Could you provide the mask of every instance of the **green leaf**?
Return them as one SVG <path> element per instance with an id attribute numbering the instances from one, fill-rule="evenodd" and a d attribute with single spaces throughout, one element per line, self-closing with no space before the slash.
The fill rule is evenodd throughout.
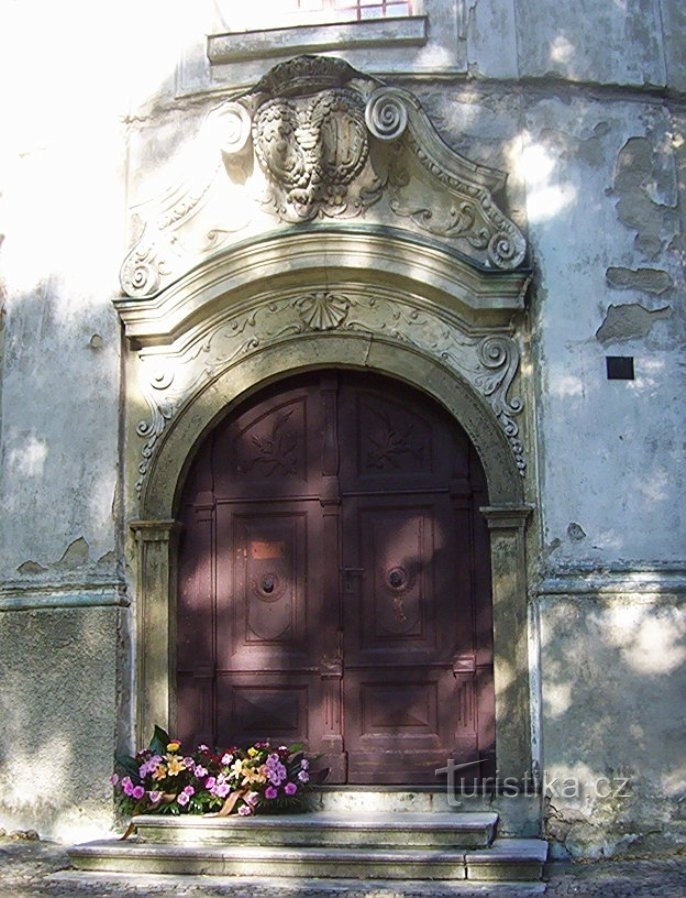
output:
<path id="1" fill-rule="evenodd" d="M 139 780 L 139 766 L 135 758 L 125 755 L 115 754 L 115 769 L 120 770 L 137 781 Z"/>
<path id="2" fill-rule="evenodd" d="M 310 770 L 310 783 L 313 785 L 319 785 L 323 784 L 327 777 L 330 771 L 330 767 L 317 770 Z"/>
<path id="3" fill-rule="evenodd" d="M 155 754 L 164 754 L 167 749 L 167 744 L 171 741 L 167 732 L 155 724 L 154 733 L 149 746 L 150 750 Z"/>

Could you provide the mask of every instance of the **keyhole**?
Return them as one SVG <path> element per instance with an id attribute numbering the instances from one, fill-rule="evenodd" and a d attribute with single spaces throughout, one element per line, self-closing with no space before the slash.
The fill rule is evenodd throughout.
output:
<path id="1" fill-rule="evenodd" d="M 269 594 L 273 592 L 275 584 L 273 576 L 268 575 L 263 577 L 262 582 L 262 588 L 263 592 Z"/>
<path id="2" fill-rule="evenodd" d="M 389 582 L 392 588 L 399 588 L 403 583 L 403 577 L 401 572 L 397 570 L 393 570 L 389 576 Z"/>

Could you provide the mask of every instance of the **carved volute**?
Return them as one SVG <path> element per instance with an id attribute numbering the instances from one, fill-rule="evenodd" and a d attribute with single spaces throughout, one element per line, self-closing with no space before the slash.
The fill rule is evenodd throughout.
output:
<path id="1" fill-rule="evenodd" d="M 221 103 L 209 115 L 197 139 L 199 164 L 191 179 L 137 210 L 145 225 L 144 233 L 126 258 L 120 277 L 125 295 L 138 298 L 154 296 L 211 255 L 280 225 L 352 219 L 428 237 L 447 250 L 456 251 L 485 270 L 514 271 L 522 266 L 526 250 L 524 236 L 497 206 L 492 194 L 504 188 L 505 174 L 470 162 L 446 147 L 413 94 L 360 74 L 341 59 L 302 56 L 276 66 L 256 86 L 237 99 Z"/>
<path id="2" fill-rule="evenodd" d="M 214 108 L 198 134 L 195 164 L 188 167 L 188 181 L 134 211 L 145 224 L 142 235 L 127 257 L 120 272 L 124 296 L 115 300 L 130 345 L 137 350 L 132 362 L 143 406 L 130 413 L 138 459 L 130 493 L 144 501 L 146 482 L 170 430 L 216 380 L 238 363 L 273 346 L 287 346 L 292 365 L 305 364 L 306 345 L 338 340 L 333 364 L 348 365 L 364 340 L 407 349 L 442 366 L 469 386 L 497 423 L 509 452 L 515 477 L 526 472 L 527 445 L 521 428 L 523 406 L 518 375 L 522 347 L 516 335 L 517 313 L 523 310 L 529 273 L 523 265 L 526 248 L 522 234 L 497 206 L 493 195 L 504 188 L 505 174 L 468 161 L 447 147 L 412 94 L 361 74 L 339 59 L 302 56 L 272 68 L 253 89 Z"/>

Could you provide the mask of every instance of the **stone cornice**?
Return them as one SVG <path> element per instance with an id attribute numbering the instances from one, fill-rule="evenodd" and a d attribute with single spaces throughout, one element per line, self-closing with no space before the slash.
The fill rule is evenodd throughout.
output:
<path id="1" fill-rule="evenodd" d="M 449 252 L 454 251 L 486 275 L 521 270 L 526 256 L 526 240 L 517 226 L 502 210 L 494 196 L 504 188 L 506 176 L 497 170 L 469 161 L 444 143 L 415 96 L 399 88 L 386 86 L 335 58 L 300 56 L 274 67 L 256 86 L 238 98 L 220 103 L 208 116 L 195 141 L 193 159 L 187 163 L 182 181 L 134 210 L 143 231 L 123 262 L 120 278 L 124 295 L 136 299 L 154 298 L 218 253 L 237 250 L 244 241 L 257 241 L 276 226 L 285 227 L 316 221 L 355 221 L 382 227 L 389 225 L 415 237 L 430 237 Z"/>
<path id="2" fill-rule="evenodd" d="M 369 226 L 311 225 L 271 232 L 254 241 L 247 241 L 234 247 L 230 253 L 218 254 L 199 265 L 156 297 L 141 299 L 127 297 L 115 298 L 114 303 L 124 324 L 126 336 L 140 345 L 167 345 L 180 337 L 198 320 L 210 318 L 220 304 L 225 309 L 265 291 L 284 291 L 303 283 L 354 283 L 390 287 L 395 283 L 402 293 L 421 284 L 437 306 L 444 306 L 467 324 L 507 328 L 514 313 L 523 310 L 531 272 L 527 270 L 486 272 L 458 253 L 434 241 L 394 229 Z"/>
<path id="3" fill-rule="evenodd" d="M 0 612 L 40 610 L 44 609 L 128 606 L 130 602 L 126 594 L 126 585 L 120 581 L 108 581 L 77 583 L 66 583 L 34 582 L 30 583 L 11 581 L 0 586 Z"/>

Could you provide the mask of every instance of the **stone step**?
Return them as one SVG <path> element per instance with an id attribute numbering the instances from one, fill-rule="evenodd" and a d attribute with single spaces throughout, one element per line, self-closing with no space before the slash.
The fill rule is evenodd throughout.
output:
<path id="1" fill-rule="evenodd" d="M 317 813 L 246 817 L 213 817 L 142 815 L 133 819 L 140 840 L 147 842 L 192 845 L 227 845 L 246 844 L 270 846 L 354 847 L 377 848 L 486 848 L 493 842 L 498 819 L 495 813 L 462 814 L 457 813 L 345 814 Z"/>
<path id="2" fill-rule="evenodd" d="M 99 841 L 75 847 L 68 853 L 77 870 L 114 873 L 186 874 L 224 876 L 265 876 L 402 880 L 536 881 L 540 879 L 547 854 L 547 842 L 530 839 L 497 841 L 488 849 L 465 850 L 459 849 L 428 850 L 238 845 L 234 846 L 216 845 L 194 846 L 178 844 L 144 842 L 137 837 L 126 841 Z"/>

